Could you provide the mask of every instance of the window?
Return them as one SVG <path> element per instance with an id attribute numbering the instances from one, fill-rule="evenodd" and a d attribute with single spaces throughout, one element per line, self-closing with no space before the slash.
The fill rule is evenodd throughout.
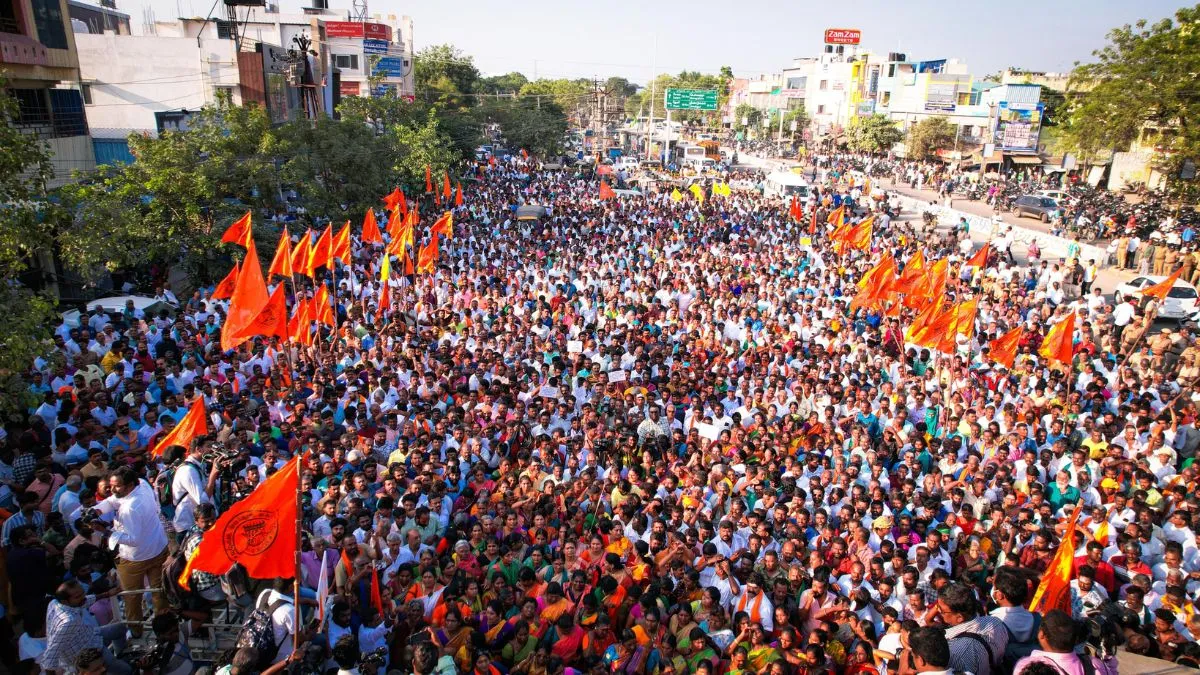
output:
<path id="1" fill-rule="evenodd" d="M 358 56 L 354 55 L 334 54 L 334 64 L 338 69 L 347 70 L 358 70 Z"/>
<path id="2" fill-rule="evenodd" d="M 232 22 L 227 20 L 220 20 L 215 20 L 218 40 L 219 39 L 231 40 L 235 38 L 235 30 Z"/>
<path id="3" fill-rule="evenodd" d="M 887 92 L 883 92 L 881 98 L 880 102 L 882 106 L 888 106 L 890 103 L 890 99 L 891 91 Z"/>
<path id="4" fill-rule="evenodd" d="M 819 90 L 823 91 L 827 90 L 828 86 L 828 81 L 826 80 L 821 80 L 819 84 Z"/>
<path id="5" fill-rule="evenodd" d="M 234 86 L 230 85 L 215 85 L 213 89 L 214 93 L 214 100 L 221 101 L 228 103 L 233 103 Z"/>
<path id="6" fill-rule="evenodd" d="M 48 124 L 50 119 L 49 108 L 44 89 L 10 89 L 9 93 L 15 98 L 18 104 L 18 112 L 15 123 L 19 125 L 41 125 Z"/>
<path id="7" fill-rule="evenodd" d="M 52 125 L 54 137 L 66 137 L 87 135 L 88 131 L 81 92 L 75 89 L 52 89 L 48 91 L 52 114 Z"/>
<path id="8" fill-rule="evenodd" d="M 80 89 L 81 95 L 85 104 L 90 105 L 92 104 L 91 91 L 91 85 L 87 84 L 81 84 Z"/>
<path id="9" fill-rule="evenodd" d="M 894 77 L 896 70 L 896 64 L 889 64 L 888 69 L 888 73 L 887 77 Z"/>
<path id="10" fill-rule="evenodd" d="M 806 89 L 807 76 L 801 76 L 799 77 L 787 77 L 786 88 L 794 90 Z"/>
<path id="11" fill-rule="evenodd" d="M 826 106 L 822 104 L 817 106 L 817 114 L 824 114 Z"/>
<path id="12" fill-rule="evenodd" d="M 9 33 L 22 34 L 21 25 L 18 16 L 18 12 L 16 0 L 0 0 L 0 32 Z"/>
<path id="13" fill-rule="evenodd" d="M 68 45 L 64 21 L 59 0 L 32 0 L 31 3 L 38 39 L 46 47 L 56 49 L 67 49 Z"/>

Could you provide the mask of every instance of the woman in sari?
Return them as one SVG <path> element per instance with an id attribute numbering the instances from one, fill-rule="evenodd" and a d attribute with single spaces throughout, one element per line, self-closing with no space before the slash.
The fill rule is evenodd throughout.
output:
<path id="1" fill-rule="evenodd" d="M 538 642 L 536 637 L 530 634 L 529 625 L 526 621 L 517 621 L 514 626 L 514 630 L 509 641 L 503 647 L 501 651 L 501 661 L 510 667 L 526 660 L 536 650 Z"/>
<path id="2" fill-rule="evenodd" d="M 455 570 L 461 570 L 473 579 L 480 579 L 484 577 L 483 569 L 479 562 L 478 558 L 471 552 L 471 546 L 469 542 L 465 540 L 459 540 L 455 545 L 454 559 Z"/>
<path id="3" fill-rule="evenodd" d="M 442 650 L 443 655 L 451 656 L 460 670 L 465 671 L 473 665 L 475 658 L 472 640 L 475 634 L 474 629 L 464 624 L 461 614 L 457 608 L 453 608 L 446 612 L 444 626 L 438 630 L 430 629 L 434 644 Z"/>
<path id="4" fill-rule="evenodd" d="M 720 604 L 720 591 L 714 587 L 708 587 L 699 601 L 692 603 L 692 614 L 695 620 L 701 628 L 707 630 L 707 624 L 712 616 L 718 614 L 724 614 Z"/>
<path id="5" fill-rule="evenodd" d="M 424 617 L 427 621 L 432 617 L 433 611 L 441 599 L 445 587 L 438 583 L 435 570 L 430 569 L 424 569 L 421 574 L 420 581 L 412 586 L 408 591 L 405 601 L 409 602 L 415 600 L 421 601 L 424 611 Z"/>
<path id="6" fill-rule="evenodd" d="M 580 650 L 586 631 L 576 624 L 572 616 L 568 613 L 560 616 L 556 622 L 552 635 L 547 636 L 554 641 L 550 654 L 560 659 L 565 663 L 571 663 Z"/>
<path id="7" fill-rule="evenodd" d="M 514 630 L 515 620 L 505 620 L 504 615 L 504 606 L 500 601 L 492 600 L 478 617 L 479 627 L 485 643 L 490 650 L 499 650 Z"/>
<path id="8" fill-rule="evenodd" d="M 606 650 L 602 659 L 607 671 L 611 673 L 622 673 L 629 675 L 651 673 L 656 670 L 659 656 L 658 651 L 649 646 L 639 646 L 636 636 L 631 630 L 624 630 L 620 640 Z"/>
<path id="9" fill-rule="evenodd" d="M 693 628 L 697 628 L 699 624 L 695 622 L 691 605 L 680 605 L 674 616 L 673 614 L 668 623 L 669 632 L 675 639 L 677 651 L 686 653 L 689 649 L 691 642 L 690 636 Z"/>
<path id="10" fill-rule="evenodd" d="M 962 581 L 978 589 L 982 589 L 988 575 L 988 560 L 982 549 L 981 540 L 977 537 L 972 537 L 967 547 L 959 556 L 955 566 Z"/>

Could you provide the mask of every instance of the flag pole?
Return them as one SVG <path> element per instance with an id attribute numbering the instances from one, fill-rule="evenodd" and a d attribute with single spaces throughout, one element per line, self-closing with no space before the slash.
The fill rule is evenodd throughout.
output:
<path id="1" fill-rule="evenodd" d="M 303 515 L 302 492 L 302 481 L 301 477 L 303 458 L 303 452 L 297 460 L 296 491 L 295 497 L 297 510 L 295 527 L 296 545 L 294 556 L 293 603 L 294 608 L 293 627 L 293 653 L 299 652 L 300 646 L 301 621 L 300 598 L 301 585 L 300 581 L 302 565 L 301 560 L 301 542 Z"/>

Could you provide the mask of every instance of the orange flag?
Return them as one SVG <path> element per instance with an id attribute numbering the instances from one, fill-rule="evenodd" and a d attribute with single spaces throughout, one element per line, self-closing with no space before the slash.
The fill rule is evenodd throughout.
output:
<path id="1" fill-rule="evenodd" d="M 849 230 L 845 236 L 844 240 L 848 248 L 852 249 L 865 250 L 869 249 L 873 234 L 873 226 L 874 216 L 867 218 Z"/>
<path id="2" fill-rule="evenodd" d="M 239 264 L 235 261 L 235 265 L 221 282 L 218 283 L 213 292 L 212 299 L 225 299 L 231 297 L 236 284 L 237 277 L 240 269 Z"/>
<path id="3" fill-rule="evenodd" d="M 1070 368 L 1073 360 L 1073 336 L 1075 325 L 1075 313 L 1071 311 L 1066 318 L 1051 327 L 1038 349 L 1038 353 L 1050 361 L 1056 361 Z"/>
<path id="4" fill-rule="evenodd" d="M 452 238 L 453 222 L 451 212 L 447 211 L 434 223 L 430 230 L 431 235 L 435 236 L 441 234 L 448 238 Z"/>
<path id="5" fill-rule="evenodd" d="M 826 223 L 833 224 L 838 227 L 839 227 L 843 224 L 845 216 L 845 206 L 840 206 L 827 216 Z"/>
<path id="6" fill-rule="evenodd" d="M 1162 281 L 1146 288 L 1142 289 L 1141 294 L 1145 296 L 1156 298 L 1161 302 L 1165 300 L 1168 293 L 1179 279 L 1183 268 L 1179 267 L 1175 272 Z"/>
<path id="7" fill-rule="evenodd" d="M 381 233 L 379 229 L 375 214 L 373 209 L 368 208 L 363 223 L 361 235 L 362 243 L 382 244 L 383 242 Z"/>
<path id="8" fill-rule="evenodd" d="M 311 322 L 311 313 L 310 311 L 311 303 L 307 300 L 302 299 L 298 301 L 296 310 L 288 324 L 288 334 L 290 339 L 297 344 L 308 345 L 312 345 Z"/>
<path id="9" fill-rule="evenodd" d="M 396 187 L 391 193 L 383 198 L 385 205 L 385 209 L 389 211 L 399 208 L 404 209 L 405 207 L 405 198 L 404 194 L 400 188 Z"/>
<path id="10" fill-rule="evenodd" d="M 273 259 L 268 272 L 268 276 L 275 275 L 287 277 L 291 277 L 293 273 L 291 261 L 291 254 L 290 239 L 286 225 L 283 230 Z"/>
<path id="11" fill-rule="evenodd" d="M 1042 576 L 1041 581 L 1029 605 L 1030 611 L 1044 614 L 1053 609 L 1059 609 L 1071 613 L 1071 580 L 1074 556 L 1076 548 L 1075 529 L 1080 513 L 1080 505 L 1076 505 L 1068 522 L 1065 533 L 1053 558 Z"/>
<path id="12" fill-rule="evenodd" d="M 1094 533 L 1095 540 L 1108 547 L 1111 530 L 1111 526 L 1106 516 Z"/>
<path id="13" fill-rule="evenodd" d="M 455 207 L 461 207 L 463 204 L 463 195 L 461 186 L 461 182 L 456 181 Z"/>
<path id="14" fill-rule="evenodd" d="M 940 301 L 935 301 L 928 304 L 914 319 L 905 332 L 905 342 L 916 342 L 918 336 L 923 335 L 926 328 L 931 320 L 938 312 L 941 305 Z"/>
<path id="15" fill-rule="evenodd" d="M 988 343 L 988 357 L 1009 369 L 1013 367 L 1023 329 L 1019 326 Z"/>
<path id="16" fill-rule="evenodd" d="M 956 323 L 958 333 L 970 338 L 973 334 L 975 321 L 978 313 L 978 300 L 973 298 L 961 304 L 957 318 Z"/>
<path id="17" fill-rule="evenodd" d="M 385 315 L 386 310 L 390 307 L 390 285 L 388 281 L 384 280 L 382 283 L 380 298 L 377 308 L 376 317 L 375 316 L 376 321 L 380 321 Z"/>
<path id="18" fill-rule="evenodd" d="M 372 566 L 372 574 L 370 592 L 371 598 L 370 598 L 372 606 L 379 612 L 381 617 L 383 614 L 383 603 L 380 588 L 380 583 L 378 569 Z"/>
<path id="19" fill-rule="evenodd" d="M 308 269 L 308 263 L 311 252 L 311 229 L 308 229 L 294 247 L 291 256 L 291 268 L 296 273 L 303 274 L 310 277 L 312 276 Z"/>
<path id="20" fill-rule="evenodd" d="M 254 243 L 252 240 L 238 277 L 237 285 L 231 297 L 226 319 L 221 330 L 221 350 L 226 351 L 232 350 L 246 340 L 239 334 L 251 323 L 268 301 L 268 294 Z"/>
<path id="21" fill-rule="evenodd" d="M 390 238 L 393 240 L 398 236 L 400 229 L 406 225 L 409 219 L 406 214 L 402 214 L 398 208 L 390 212 L 389 219 L 386 228 Z"/>
<path id="22" fill-rule="evenodd" d="M 315 296 L 312 301 L 312 311 L 314 319 L 332 328 L 336 328 L 336 324 L 329 294 L 325 285 L 321 284 Z"/>
<path id="23" fill-rule="evenodd" d="M 275 336 L 286 341 L 288 337 L 288 318 L 284 288 L 284 284 L 280 283 L 270 297 L 267 303 L 248 326 L 238 333 L 237 337 L 247 339 L 258 336 L 270 337 Z"/>
<path id="24" fill-rule="evenodd" d="M 343 227 L 333 239 L 331 250 L 331 258 L 338 258 L 342 260 L 343 264 L 349 263 L 350 259 L 350 222 L 348 219 Z"/>
<path id="25" fill-rule="evenodd" d="M 936 314 L 929 320 L 922 331 L 914 335 L 913 342 L 919 345 L 945 352 L 954 350 L 942 339 L 947 335 L 953 333 L 958 311 L 959 305 L 955 304 L 946 307 L 944 311 Z"/>
<path id="26" fill-rule="evenodd" d="M 323 267 L 329 267 L 332 263 L 332 247 L 333 249 L 331 222 L 317 240 L 311 249 L 307 263 L 306 268 L 310 277 L 314 276 L 316 269 Z"/>
<path id="27" fill-rule="evenodd" d="M 247 497 L 233 504 L 213 525 L 189 560 L 178 581 L 186 589 L 193 571 L 202 571 L 219 575 L 226 574 L 235 563 L 242 565 L 250 577 L 259 579 L 292 578 L 295 574 L 295 558 L 298 545 L 295 523 L 299 517 L 296 495 L 299 484 L 299 465 L 302 453 L 297 453 L 282 469 L 268 478 Z"/>
<path id="28" fill-rule="evenodd" d="M 901 293 L 908 293 L 912 291 L 918 281 L 923 278 L 924 272 L 926 265 L 924 256 L 921 251 L 917 251 L 906 263 L 897 280 L 894 290 Z"/>
<path id="29" fill-rule="evenodd" d="M 601 181 L 599 188 L 599 198 L 602 200 L 613 198 L 617 197 L 616 196 L 615 192 L 610 188 L 606 182 Z"/>
<path id="30" fill-rule="evenodd" d="M 411 256 L 406 251 L 403 256 L 404 260 L 404 276 L 412 276 L 415 274 L 413 261 Z"/>
<path id="31" fill-rule="evenodd" d="M 150 451 L 151 456 L 158 457 L 168 448 L 174 445 L 179 445 L 190 450 L 190 443 L 196 437 L 206 435 L 208 431 L 207 416 L 203 396 L 197 396 L 190 409 L 169 433 L 161 438 Z"/>
<path id="32" fill-rule="evenodd" d="M 245 246 L 247 242 L 251 239 L 251 212 L 247 210 L 247 213 L 236 221 L 226 230 L 221 239 L 222 243 L 230 243 Z"/>
<path id="33" fill-rule="evenodd" d="M 978 267 L 982 268 L 986 267 L 990 250 L 990 243 L 985 243 L 983 247 L 978 251 L 965 263 L 964 267 Z"/>
<path id="34" fill-rule="evenodd" d="M 448 173 L 444 173 L 443 189 L 442 193 L 443 197 L 449 199 L 452 195 L 451 183 L 449 178 Z"/>
<path id="35" fill-rule="evenodd" d="M 433 192 L 433 188 L 431 176 L 431 167 L 427 164 L 425 168 L 425 178 L 426 184 L 425 189 L 426 193 Z"/>
<path id="36" fill-rule="evenodd" d="M 418 254 L 416 269 L 417 273 L 429 273 L 435 271 L 437 260 L 439 255 L 438 246 L 438 240 L 435 235 L 426 245 L 422 246 Z"/>
<path id="37" fill-rule="evenodd" d="M 895 263 L 890 253 L 885 253 L 884 258 L 875 266 L 864 275 L 857 285 L 860 290 L 851 301 L 849 308 L 852 310 L 860 306 L 868 307 L 881 306 L 890 291 L 890 287 L 895 279 Z"/>

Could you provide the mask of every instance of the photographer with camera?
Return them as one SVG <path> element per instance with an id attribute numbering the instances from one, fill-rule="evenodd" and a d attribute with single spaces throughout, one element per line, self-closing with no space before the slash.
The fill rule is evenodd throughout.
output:
<path id="1" fill-rule="evenodd" d="M 1080 642 L 1080 625 L 1065 612 L 1056 609 L 1046 613 L 1042 620 L 1038 635 L 1039 649 L 1034 650 L 1030 655 L 1017 662 L 1014 673 L 1020 675 L 1027 666 L 1033 663 L 1047 663 L 1065 675 L 1118 675 L 1117 659 L 1113 656 L 1099 657 L 1076 653 L 1076 647 Z"/>
<path id="2" fill-rule="evenodd" d="M 212 504 L 214 493 L 221 470 L 221 460 L 215 459 L 205 479 L 205 456 L 213 453 L 218 445 L 210 439 L 196 439 L 187 451 L 186 457 L 174 469 L 174 473 L 171 483 L 171 495 L 175 507 L 174 526 L 177 533 L 185 533 L 195 525 L 195 511 L 200 504 Z"/>

